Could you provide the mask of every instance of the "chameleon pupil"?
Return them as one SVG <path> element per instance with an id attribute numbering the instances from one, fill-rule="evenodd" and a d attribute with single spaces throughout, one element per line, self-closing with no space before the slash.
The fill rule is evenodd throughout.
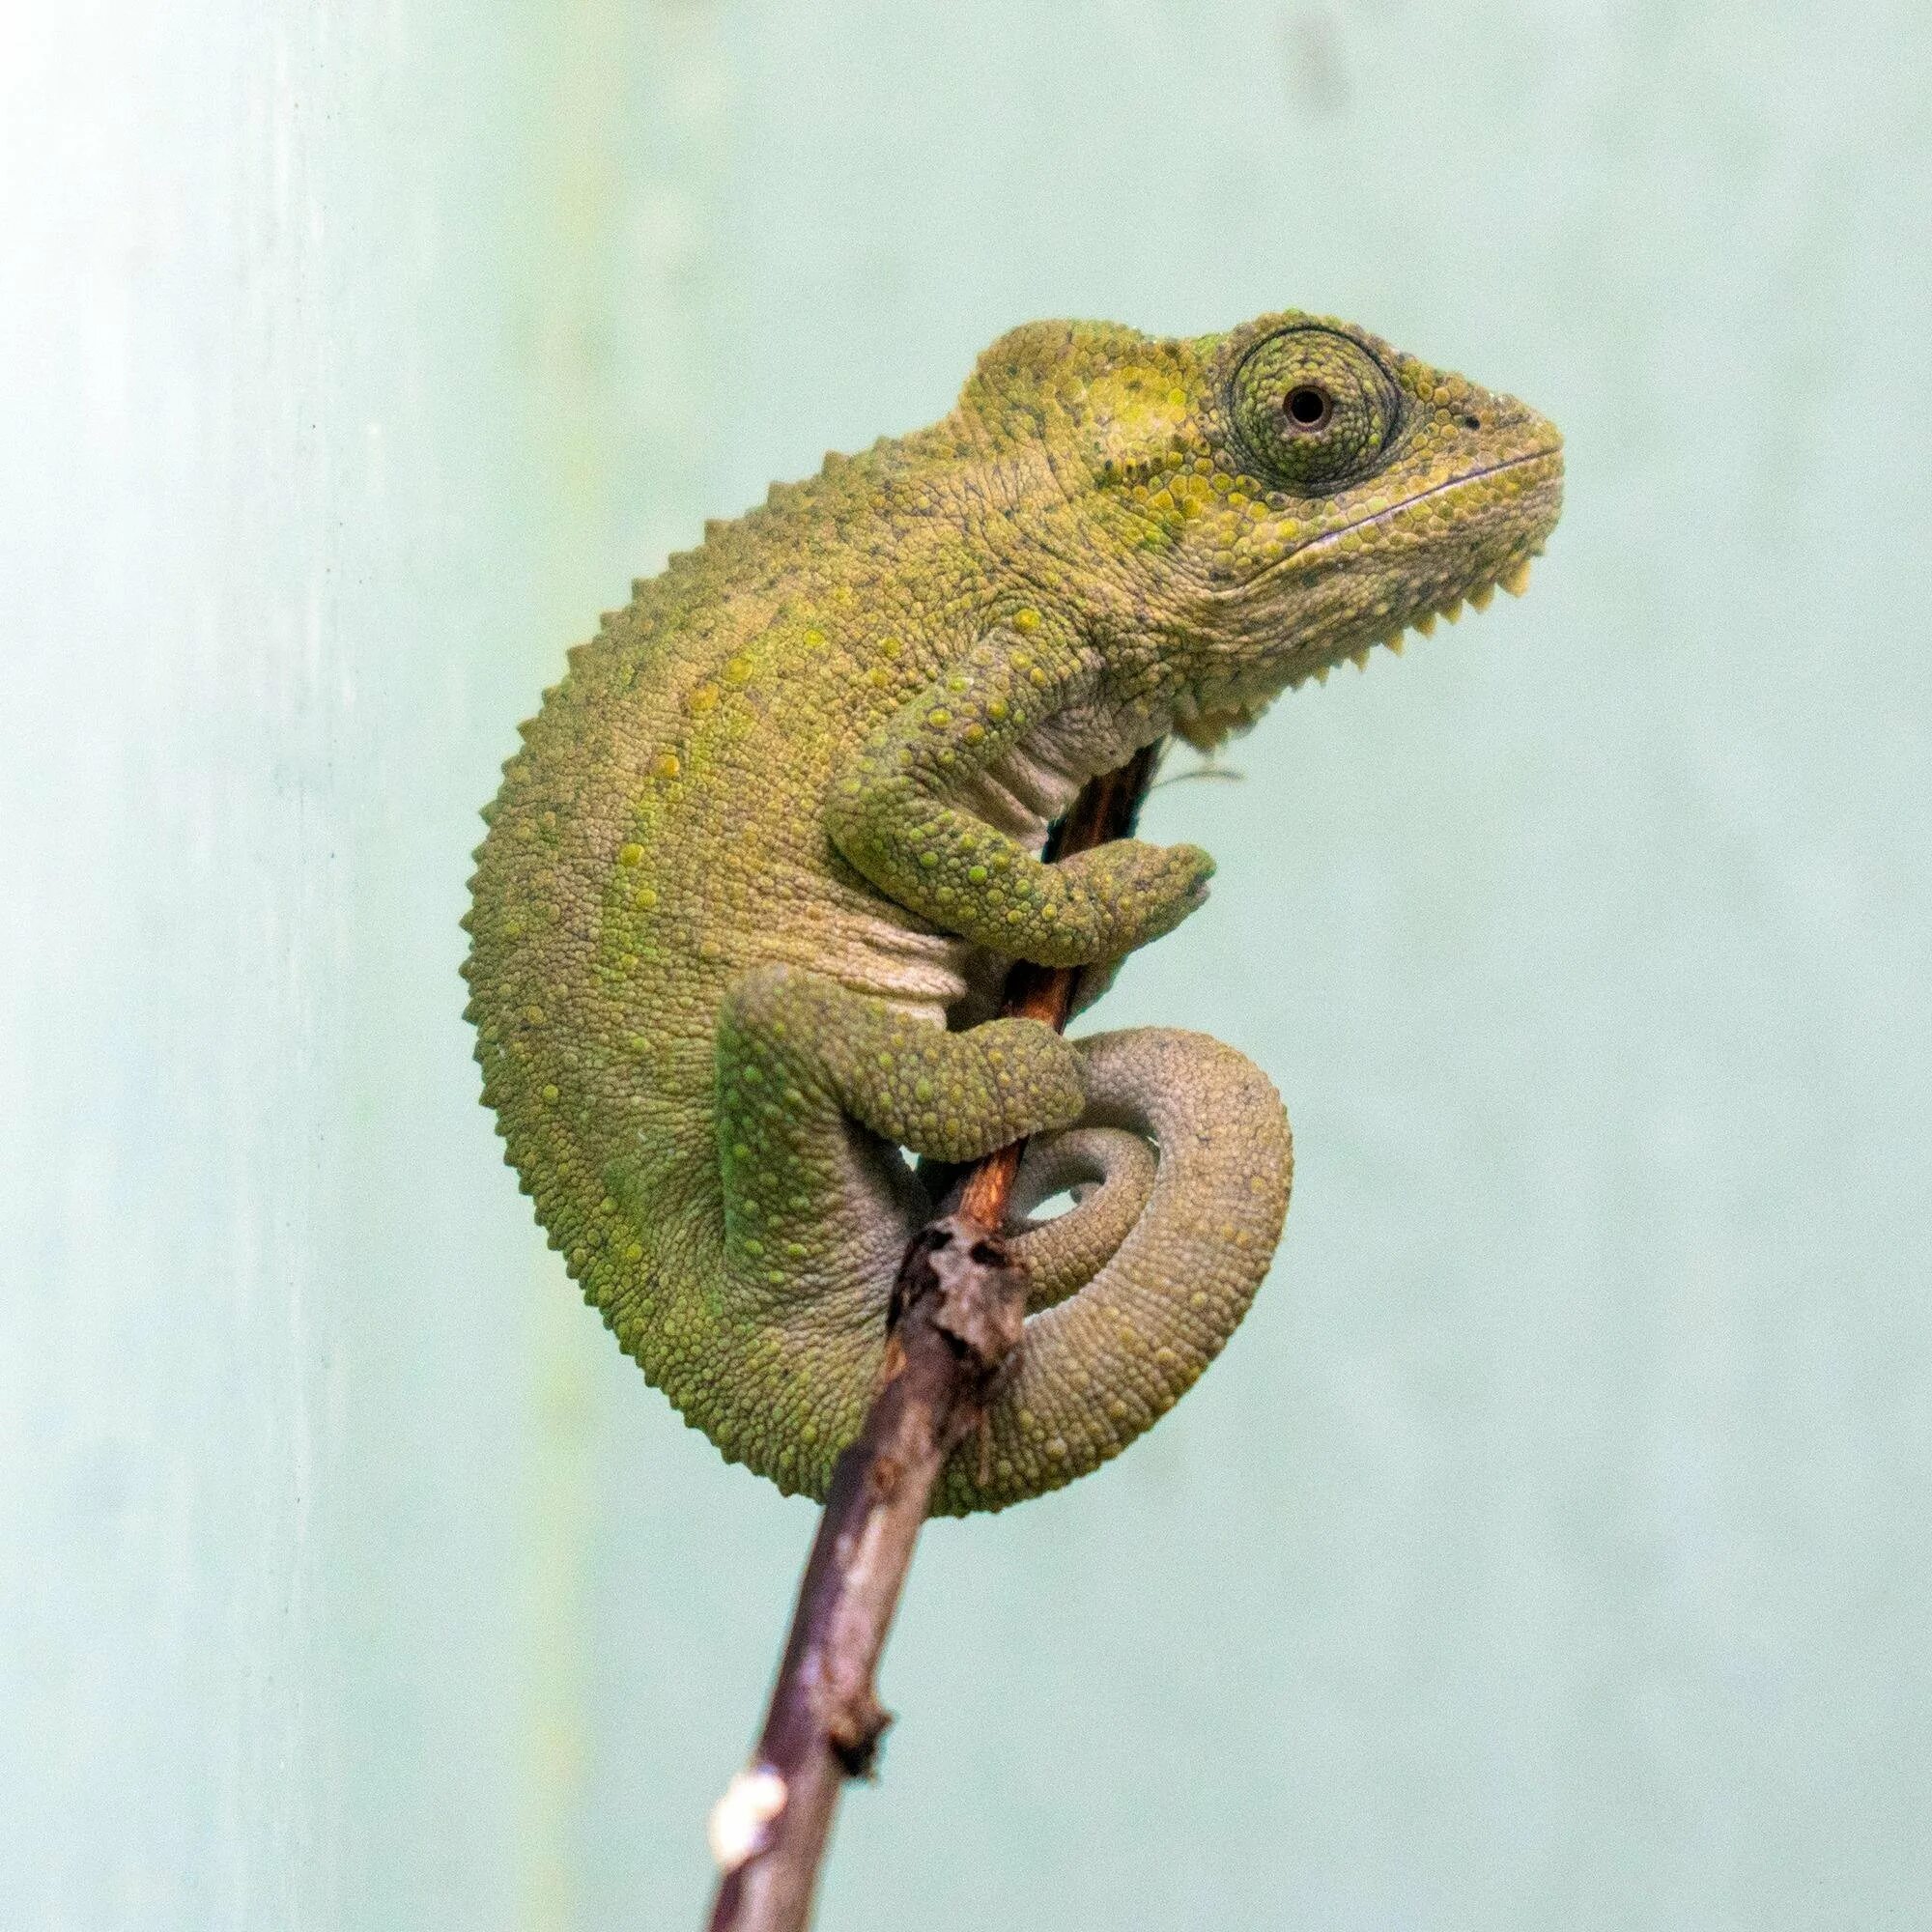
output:
<path id="1" fill-rule="evenodd" d="M 1286 413 L 1296 428 L 1303 431 L 1314 431 L 1325 426 L 1333 411 L 1332 400 L 1324 390 L 1310 384 L 1302 384 L 1291 390 L 1285 401 Z"/>

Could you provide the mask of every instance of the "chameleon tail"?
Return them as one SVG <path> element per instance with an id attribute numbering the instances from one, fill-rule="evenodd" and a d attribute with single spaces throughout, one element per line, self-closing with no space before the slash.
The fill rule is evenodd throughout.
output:
<path id="1" fill-rule="evenodd" d="M 1024 1219 L 1008 1229 L 1008 1248 L 1026 1273 L 1029 1316 L 1057 1305 L 1087 1286 L 1113 1258 L 1147 1208 L 1158 1170 L 1154 1148 L 1140 1132 L 1110 1126 L 1085 1126 L 1037 1135 L 1029 1144 L 1012 1190 L 1011 1212 L 1024 1217 L 1059 1191 L 1071 1192 L 1074 1205 L 1066 1211 L 1041 1223 Z"/>
<path id="2" fill-rule="evenodd" d="M 1264 1072 L 1235 1050 L 1200 1033 L 1147 1028 L 1101 1035 L 1078 1042 L 1086 1061 L 1089 1104 L 1081 1127 L 1041 1140 L 1022 1178 L 1022 1199 L 1037 1200 L 1057 1187 L 1100 1182 L 1065 1217 L 1021 1230 L 1013 1243 L 1034 1275 L 1033 1307 L 1016 1371 L 995 1401 L 983 1439 L 965 1443 L 946 1471 L 933 1507 L 948 1514 L 996 1508 L 1058 1487 L 1110 1460 L 1158 1418 L 1198 1378 L 1244 1316 L 1270 1263 L 1287 1208 L 1293 1166 L 1289 1126 L 1278 1095 Z"/>

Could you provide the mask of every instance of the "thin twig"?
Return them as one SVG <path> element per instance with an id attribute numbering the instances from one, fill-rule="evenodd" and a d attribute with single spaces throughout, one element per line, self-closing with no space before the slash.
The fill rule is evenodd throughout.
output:
<path id="1" fill-rule="evenodd" d="M 894 1289 L 892 1323 L 877 1394 L 860 1435 L 838 1460 L 756 1752 L 713 1812 L 711 1843 L 724 1870 L 709 1922 L 710 1932 L 803 1932 L 843 1779 L 868 1774 L 879 1739 L 890 1719 L 874 1693 L 875 1671 L 935 1484 L 952 1451 L 980 1430 L 1004 1364 L 1024 1334 L 1025 1282 L 1000 1238 L 1024 1145 L 1016 1142 L 975 1164 L 906 1250 Z M 1158 744 L 1084 788 L 1049 840 L 1047 857 L 1070 854 L 1129 833 L 1158 759 Z M 1069 1014 L 1078 973 L 1021 963 L 1009 971 L 1003 1010 L 1063 1028 Z"/>

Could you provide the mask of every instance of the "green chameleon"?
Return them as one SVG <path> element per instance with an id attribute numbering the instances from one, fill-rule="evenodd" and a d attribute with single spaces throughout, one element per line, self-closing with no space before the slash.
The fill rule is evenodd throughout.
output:
<path id="1" fill-rule="evenodd" d="M 869 1403 L 898 1255 L 932 1205 L 899 1151 L 955 1164 L 1030 1134 L 1015 1214 L 1070 1189 L 1073 1208 L 1016 1230 L 1031 1309 L 1017 1367 L 997 1396 L 984 1440 L 952 1459 L 934 1508 L 993 1508 L 1053 1489 L 1116 1455 L 1193 1383 L 1244 1315 L 1278 1242 L 1293 1171 L 1288 1122 L 1269 1080 L 1234 1050 L 1195 1032 L 1136 1029 L 1069 1041 L 1036 1021 L 993 1016 L 1009 961 L 1083 968 L 1083 1004 L 1128 952 L 1172 929 L 1203 900 L 1212 862 L 1200 848 L 1125 839 L 1043 864 L 1043 835 L 1082 783 L 1171 731 L 1204 749 L 1250 723 L 1279 692 L 1524 581 L 1560 510 L 1561 439 L 1547 419 L 1336 322 L 1283 312 L 1209 337 L 1155 340 L 1121 326 L 1051 321 L 1014 328 L 983 354 L 952 412 L 717 524 L 576 651 L 506 766 L 473 881 L 469 976 L 485 1095 L 552 1243 L 645 1375 L 725 1454 L 793 1490 L 820 1495 Z"/>

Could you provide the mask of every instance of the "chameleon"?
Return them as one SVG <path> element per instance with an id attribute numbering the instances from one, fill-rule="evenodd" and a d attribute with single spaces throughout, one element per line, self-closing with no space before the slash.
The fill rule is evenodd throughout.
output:
<path id="1" fill-rule="evenodd" d="M 1046 834 L 1085 781 L 1171 734 L 1207 751 L 1252 724 L 1275 696 L 1524 582 L 1561 509 L 1562 438 L 1545 417 L 1339 321 L 1284 310 L 1208 336 L 1157 338 L 1116 324 L 1053 320 L 1011 328 L 980 355 L 952 411 L 932 426 L 841 456 L 734 520 L 717 521 L 575 650 L 505 765 L 472 879 L 467 973 L 485 1098 L 551 1245 L 644 1375 L 724 1454 L 792 1492 L 822 1498 L 878 1378 L 898 1256 L 934 1206 L 908 1155 L 956 1165 L 1026 1136 L 1010 1246 L 1029 1283 L 1024 1340 L 981 1434 L 947 1464 L 934 1511 L 990 1510 L 1050 1491 L 1113 1458 L 1179 1399 L 1228 1341 L 1269 1267 L 1285 1220 L 1293 1158 L 1285 1109 L 1268 1077 L 1234 1049 L 1195 1031 L 1149 1027 L 1072 1038 L 997 1009 L 1010 961 L 1079 969 L 1085 1006 L 1132 952 L 1172 930 L 1204 900 L 1213 863 L 1199 847 L 1124 838 L 1050 861 Z"/>

